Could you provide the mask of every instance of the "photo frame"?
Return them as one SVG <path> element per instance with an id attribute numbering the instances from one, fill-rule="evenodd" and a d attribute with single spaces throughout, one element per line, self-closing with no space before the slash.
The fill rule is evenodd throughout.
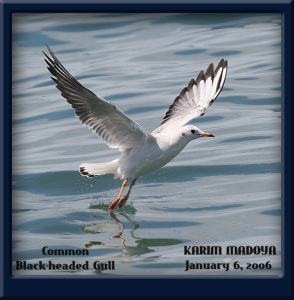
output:
<path id="1" fill-rule="evenodd" d="M 220 2 L 216 4 L 195 2 L 187 3 L 129 3 L 79 3 L 24 3 L 20 4 L 6 2 L 1 5 L 1 13 L 3 17 L 3 23 L 1 60 L 2 64 L 1 85 L 2 94 L 1 105 L 2 117 L 1 134 L 2 144 L 1 159 L 2 163 L 1 182 L 2 195 L 1 200 L 1 232 L 0 289 L 2 298 L 18 299 L 28 297 L 49 298 L 62 298 L 71 297 L 84 299 L 89 298 L 121 298 L 125 297 L 148 298 L 209 298 L 232 297 L 236 298 L 263 297 L 288 298 L 293 297 L 292 286 L 292 248 L 293 236 L 291 215 L 293 211 L 292 204 L 292 135 L 291 130 L 292 120 L 291 116 L 293 91 L 292 85 L 293 65 L 293 1 L 282 3 L 266 1 L 259 3 Z M 280 13 L 282 17 L 282 82 L 282 123 L 282 172 L 282 234 L 282 276 L 269 276 L 265 277 L 253 276 L 207 276 L 197 277 L 175 276 L 134 276 L 130 275 L 109 277 L 105 276 L 98 277 L 87 275 L 81 276 L 53 275 L 55 276 L 15 275 L 12 271 L 12 102 L 12 13 L 39 13 L 41 12 L 69 12 L 73 13 L 94 12 L 109 12 L 113 13 L 136 12 L 185 12 L 218 13 L 255 12 Z"/>

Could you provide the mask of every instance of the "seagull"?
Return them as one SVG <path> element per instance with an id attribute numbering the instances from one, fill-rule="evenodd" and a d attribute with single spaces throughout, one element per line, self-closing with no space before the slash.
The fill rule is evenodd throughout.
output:
<path id="1" fill-rule="evenodd" d="M 191 79 L 188 85 L 183 89 L 170 106 L 159 126 L 150 133 L 140 125 L 125 114 L 110 102 L 95 94 L 74 78 L 61 63 L 48 45 L 47 47 L 51 58 L 44 52 L 47 68 L 54 77 L 50 77 L 56 84 L 57 88 L 75 111 L 75 114 L 84 125 L 91 129 L 111 148 L 118 148 L 121 153 L 120 157 L 109 162 L 99 163 L 82 163 L 79 170 L 82 176 L 93 177 L 108 174 L 113 174 L 115 179 L 120 178 L 123 182 L 118 195 L 107 209 L 114 210 L 117 204 L 121 208 L 129 197 L 132 188 L 138 178 L 165 165 L 181 152 L 190 141 L 203 137 L 215 137 L 210 133 L 205 132 L 195 126 L 186 124 L 192 120 L 205 114 L 206 110 L 215 100 L 223 88 L 227 72 L 228 61 L 222 58 L 215 69 L 212 62 L 205 71 L 201 70 L 196 79 Z M 132 181 L 126 195 L 121 199 L 124 188 L 131 177 Z"/>

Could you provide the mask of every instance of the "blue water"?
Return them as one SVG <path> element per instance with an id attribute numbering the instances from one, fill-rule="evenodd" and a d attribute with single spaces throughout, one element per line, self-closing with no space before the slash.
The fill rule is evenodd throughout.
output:
<path id="1" fill-rule="evenodd" d="M 281 16 L 276 14 L 41 14 L 15 14 L 13 18 L 13 111 L 12 122 L 13 138 L 13 274 L 22 275 L 174 275 L 200 276 L 205 275 L 281 275 Z M 107 208 L 117 195 L 121 182 L 108 175 L 92 179 L 80 176 L 78 169 L 81 162 L 102 162 L 112 160 L 120 155 L 117 150 L 108 148 L 96 135 L 81 125 L 70 106 L 60 95 L 46 68 L 42 51 L 46 51 L 45 43 L 50 45 L 66 68 L 89 89 L 110 101 L 151 132 L 158 126 L 170 104 L 191 79 L 212 62 L 216 65 L 223 56 L 230 63 L 224 89 L 205 115 L 192 122 L 203 130 L 215 134 L 215 139 L 202 139 L 191 142 L 177 157 L 164 167 L 138 180 L 125 207 L 109 213 Z M 115 270 L 99 271 L 93 269 L 72 271 L 31 271 L 15 270 L 16 260 L 34 263 L 38 261 L 60 263 L 115 260 Z M 266 256 L 258 255 L 184 256 L 184 246 L 219 245 L 224 249 L 228 246 L 276 246 L 277 255 Z M 200 263 L 233 263 L 238 260 L 245 270 L 184 270 L 186 259 Z M 54 256 L 43 256 L 41 249 L 45 246 L 56 249 L 89 249 L 88 257 Z M 271 269 L 246 270 L 246 263 L 266 263 L 271 262 Z"/>

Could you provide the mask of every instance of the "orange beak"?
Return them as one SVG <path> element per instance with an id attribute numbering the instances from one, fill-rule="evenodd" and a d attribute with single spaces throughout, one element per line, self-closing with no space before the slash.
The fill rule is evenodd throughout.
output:
<path id="1" fill-rule="evenodd" d="M 201 136 L 206 137 L 213 137 L 215 136 L 209 133 L 204 132 L 206 133 L 201 134 Z"/>

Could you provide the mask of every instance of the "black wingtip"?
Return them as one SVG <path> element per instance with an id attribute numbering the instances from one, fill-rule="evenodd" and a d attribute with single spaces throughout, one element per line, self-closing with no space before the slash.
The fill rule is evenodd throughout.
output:
<path id="1" fill-rule="evenodd" d="M 228 67 L 228 60 L 224 60 L 224 66 L 227 67 Z"/>
<path id="2" fill-rule="evenodd" d="M 46 46 L 48 50 L 50 53 L 50 54 L 53 53 L 53 52 L 49 45 L 47 43 Z"/>
<path id="3" fill-rule="evenodd" d="M 212 62 L 208 67 L 205 74 L 205 78 L 208 78 L 213 76 L 214 72 L 214 66 Z"/>
<path id="4" fill-rule="evenodd" d="M 201 80 L 204 80 L 205 82 L 205 75 L 203 70 L 201 70 L 198 75 L 196 79 L 196 84 L 198 85 Z"/>
<path id="5" fill-rule="evenodd" d="M 222 58 L 218 64 L 214 72 L 214 75 L 216 75 L 221 67 L 223 69 L 227 68 L 228 64 L 228 61 L 223 58 Z"/>
<path id="6" fill-rule="evenodd" d="M 220 65 L 224 68 L 228 66 L 228 60 L 226 60 L 223 58 L 222 58 L 219 64 L 222 64 Z"/>

